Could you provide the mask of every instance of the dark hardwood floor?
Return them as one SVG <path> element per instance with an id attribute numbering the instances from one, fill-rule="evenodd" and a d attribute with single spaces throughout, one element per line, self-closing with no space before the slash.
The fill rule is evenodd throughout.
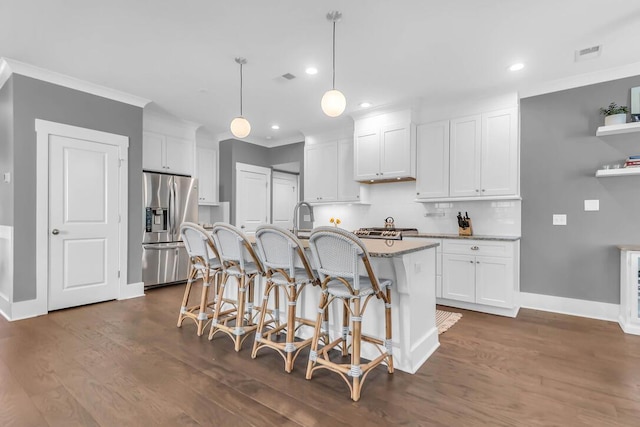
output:
<path id="1" fill-rule="evenodd" d="M 219 334 L 212 342 L 196 336 L 194 323 L 186 320 L 182 329 L 175 326 L 183 285 L 150 290 L 144 298 L 110 302 L 53 312 L 46 316 L 9 323 L 0 317 L 0 426 L 265 426 L 416 425 L 425 426 L 640 426 L 640 337 L 623 334 L 618 324 L 522 309 L 516 319 L 446 308 L 464 313 L 461 321 L 440 337 L 441 346 L 414 376 L 399 371 L 389 376 L 382 366 L 366 378 L 360 402 L 351 402 L 346 384 L 335 374 L 319 370 L 311 381 L 304 380 L 306 353 L 298 359 L 293 374 L 284 373 L 282 359 L 274 352 L 264 350 L 255 361 L 250 358 L 251 336 L 238 354 L 233 349 L 231 340 Z"/>

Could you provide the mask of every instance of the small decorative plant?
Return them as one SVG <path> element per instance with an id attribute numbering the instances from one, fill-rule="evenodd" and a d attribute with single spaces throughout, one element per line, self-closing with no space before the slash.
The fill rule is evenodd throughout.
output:
<path id="1" fill-rule="evenodd" d="M 334 224 L 335 227 L 338 227 L 339 224 L 341 224 L 341 220 L 339 218 L 335 218 L 331 217 L 329 221 L 330 223 Z"/>
<path id="2" fill-rule="evenodd" d="M 609 116 L 619 114 L 624 114 L 628 113 L 628 107 L 626 106 L 618 106 L 615 102 L 611 102 L 607 108 L 600 108 L 600 113 L 605 116 Z"/>

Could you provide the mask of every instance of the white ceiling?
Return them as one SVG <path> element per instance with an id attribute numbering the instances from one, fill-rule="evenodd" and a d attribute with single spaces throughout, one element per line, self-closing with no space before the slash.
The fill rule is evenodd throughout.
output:
<path id="1" fill-rule="evenodd" d="M 244 69 L 244 116 L 252 123 L 251 141 L 269 146 L 302 140 L 303 132 L 335 129 L 352 121 L 349 116 L 362 110 L 357 104 L 366 100 L 378 106 L 417 102 L 434 106 L 462 99 L 518 91 L 550 81 L 640 62 L 640 1 L 618 0 L 480 0 L 434 1 L 420 0 L 342 0 L 320 1 L 282 0 L 181 0 L 1 0 L 0 5 L 0 55 L 152 100 L 155 108 L 202 125 L 213 134 L 226 134 L 231 119 L 239 114 L 239 66 L 233 61 L 238 55 L 249 59 Z M 321 95 L 331 87 L 331 25 L 324 16 L 333 9 L 343 12 L 343 18 L 337 25 L 336 87 L 347 96 L 347 113 L 335 120 L 324 116 L 320 108 Z M 574 50 L 603 44 L 602 56 L 592 60 L 574 63 Z M 515 62 L 526 62 L 526 68 L 516 74 L 506 69 Z M 312 64 L 320 70 L 316 76 L 305 75 L 304 69 Z M 298 76 L 290 82 L 279 76 L 288 72 Z M 280 124 L 280 130 L 271 130 L 273 123 Z"/>

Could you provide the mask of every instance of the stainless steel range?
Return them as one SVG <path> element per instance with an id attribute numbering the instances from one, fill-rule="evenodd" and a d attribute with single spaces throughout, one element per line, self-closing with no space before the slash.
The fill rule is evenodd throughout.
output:
<path id="1" fill-rule="evenodd" d="M 383 239 L 388 240 L 402 240 L 403 234 L 407 236 L 413 234 L 415 234 L 419 231 L 415 228 L 375 227 L 369 228 L 361 228 L 353 232 L 361 238 Z"/>

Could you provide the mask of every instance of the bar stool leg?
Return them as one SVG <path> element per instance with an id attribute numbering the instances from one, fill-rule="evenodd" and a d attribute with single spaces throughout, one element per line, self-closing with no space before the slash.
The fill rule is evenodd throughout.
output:
<path id="1" fill-rule="evenodd" d="M 196 273 L 196 271 L 192 265 L 190 265 L 189 268 L 188 280 L 186 285 L 181 307 L 177 324 L 177 327 L 181 327 L 183 322 L 186 317 L 185 314 L 188 308 L 187 306 L 194 277 Z"/>
<path id="2" fill-rule="evenodd" d="M 360 381 L 361 377 L 360 354 L 361 350 L 361 333 L 362 317 L 360 303 L 361 303 L 360 298 L 353 298 L 352 334 L 351 363 L 351 369 L 350 374 L 353 378 L 352 395 L 351 394 L 352 400 L 357 401 L 360 399 L 361 387 Z"/>
<path id="3" fill-rule="evenodd" d="M 235 350 L 236 352 L 240 351 L 242 341 L 241 337 L 244 333 L 244 321 L 247 291 L 246 290 L 246 276 L 243 275 L 241 278 L 237 278 L 238 282 L 238 288 L 237 299 L 238 303 L 234 336 Z"/>
<path id="4" fill-rule="evenodd" d="M 348 348 L 349 322 L 349 304 L 348 300 L 342 300 L 343 304 L 343 312 L 342 335 L 342 356 L 345 357 L 349 355 Z M 353 336 L 352 339 L 353 342 Z"/>
<path id="5" fill-rule="evenodd" d="M 322 292 L 316 321 L 315 325 L 314 330 L 309 357 L 306 373 L 306 379 L 310 380 L 312 377 L 313 368 L 316 364 L 317 354 L 320 332 L 325 310 L 327 309 L 326 305 L 328 300 L 328 295 L 326 292 Z"/>
<path id="6" fill-rule="evenodd" d="M 288 374 L 293 370 L 293 360 L 295 349 L 295 333 L 296 313 L 297 297 L 298 299 L 297 288 L 295 285 L 288 285 L 288 296 L 286 329 L 286 342 L 285 351 L 286 353 L 285 370 Z"/>
<path id="7" fill-rule="evenodd" d="M 219 285 L 218 283 L 217 302 L 214 310 L 214 314 L 212 320 L 210 331 L 208 338 L 210 340 L 212 340 L 214 335 L 216 331 L 217 322 L 219 318 L 221 309 L 222 309 L 223 303 L 224 292 L 227 280 L 228 280 L 229 276 L 223 273 Z"/>
<path id="8" fill-rule="evenodd" d="M 208 302 L 208 298 L 210 283 L 210 272 L 207 268 L 202 283 L 203 288 L 201 294 L 200 309 L 199 311 L 197 325 L 198 323 L 197 335 L 201 336 L 206 323 L 208 319 L 207 313 L 206 313 Z"/>
<path id="9" fill-rule="evenodd" d="M 267 311 L 269 296 L 274 284 L 268 277 L 267 280 L 263 297 L 258 324 L 257 328 L 251 357 L 254 359 L 257 357 L 257 352 L 259 343 L 258 339 L 262 337 L 263 333 L 265 318 Z"/>

